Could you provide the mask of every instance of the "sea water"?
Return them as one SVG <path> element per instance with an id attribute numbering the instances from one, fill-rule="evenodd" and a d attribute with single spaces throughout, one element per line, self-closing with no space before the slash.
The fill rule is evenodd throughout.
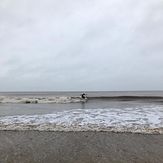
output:
<path id="1" fill-rule="evenodd" d="M 145 92 L 137 91 L 135 92 L 87 92 L 88 100 L 84 101 L 80 96 L 81 92 L 16 92 L 0 93 L 0 130 L 39 130 L 62 131 L 103 131 L 126 132 L 154 133 L 162 133 L 163 123 L 163 91 L 150 91 Z"/>

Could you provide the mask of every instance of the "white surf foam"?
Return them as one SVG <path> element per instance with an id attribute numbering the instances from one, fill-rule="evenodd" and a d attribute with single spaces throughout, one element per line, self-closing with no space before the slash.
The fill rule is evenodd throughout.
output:
<path id="1" fill-rule="evenodd" d="M 51 97 L 53 96 L 48 97 L 50 96 L 44 97 L 40 96 L 36 97 L 32 96 L 33 97 L 27 96 L 29 97 L 19 96 L 21 97 L 11 96 L 0 96 L 0 103 L 13 103 L 11 104 L 16 103 L 16 104 L 21 103 L 25 103 L 23 104 L 30 103 L 39 103 L 43 104 L 54 103 L 71 103 L 82 102 L 85 100 L 83 99 L 78 96 L 74 97 L 66 96 L 55 96 Z"/>
<path id="2" fill-rule="evenodd" d="M 85 110 L 79 109 L 59 112 L 52 114 L 38 115 L 34 115 L 8 116 L 0 118 L 0 130 L 28 130 L 51 131 L 106 131 L 123 132 L 146 133 L 158 133 L 163 134 L 163 107 L 158 107 L 152 108 L 137 108 L 133 110 L 133 108 L 117 109 L 118 108 L 106 109 L 89 109 Z"/>

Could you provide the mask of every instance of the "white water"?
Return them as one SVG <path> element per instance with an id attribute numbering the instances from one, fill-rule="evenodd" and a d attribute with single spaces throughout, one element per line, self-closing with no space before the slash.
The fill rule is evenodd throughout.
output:
<path id="1" fill-rule="evenodd" d="M 120 109 L 116 108 L 104 109 L 85 109 L 87 110 L 80 109 L 76 109 L 49 114 L 39 115 L 30 115 L 12 116 L 0 117 L 0 130 L 28 130 L 51 131 L 106 131 L 123 132 L 146 133 L 163 133 L 163 107 L 152 106 L 147 108 L 130 108 Z"/>
<path id="2" fill-rule="evenodd" d="M 0 96 L 0 103 L 4 104 L 9 103 L 13 104 L 16 103 L 14 104 L 23 103 L 38 103 L 42 104 L 59 103 L 73 103 L 85 101 L 83 99 L 78 96 L 71 97 L 69 96 L 47 96 L 41 97 L 43 96 L 34 97 L 26 96 L 28 97 L 20 96 Z"/>

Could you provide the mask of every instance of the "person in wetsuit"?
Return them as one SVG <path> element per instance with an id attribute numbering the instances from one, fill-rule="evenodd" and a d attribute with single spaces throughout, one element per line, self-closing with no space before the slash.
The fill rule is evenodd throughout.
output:
<path id="1" fill-rule="evenodd" d="M 87 99 L 87 97 L 85 93 L 82 93 L 81 96 L 82 99 Z"/>

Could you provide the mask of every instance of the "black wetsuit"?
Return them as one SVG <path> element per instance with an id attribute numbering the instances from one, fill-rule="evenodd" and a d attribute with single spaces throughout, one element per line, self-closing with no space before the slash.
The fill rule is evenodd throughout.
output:
<path id="1" fill-rule="evenodd" d="M 84 93 L 80 95 L 82 96 L 81 97 L 84 99 L 86 99 L 86 94 Z"/>

